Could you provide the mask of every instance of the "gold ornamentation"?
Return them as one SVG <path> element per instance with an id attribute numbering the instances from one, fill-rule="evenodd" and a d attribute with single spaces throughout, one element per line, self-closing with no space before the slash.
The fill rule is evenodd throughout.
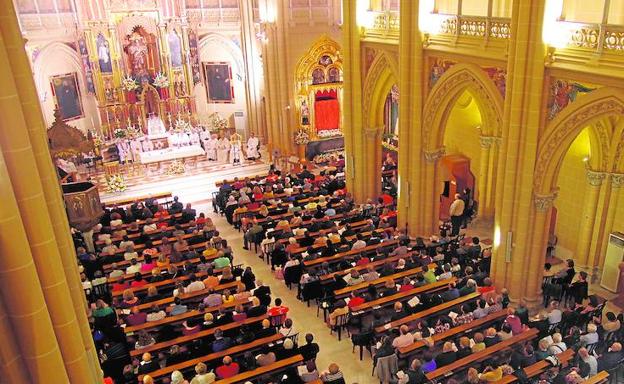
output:
<path id="1" fill-rule="evenodd" d="M 533 197 L 535 207 L 537 211 L 543 213 L 548 211 L 553 205 L 553 203 L 556 198 L 558 194 L 558 191 L 553 191 L 548 194 L 540 194 L 534 193 L 534 199 Z"/>
<path id="2" fill-rule="evenodd" d="M 597 187 L 601 186 L 607 175 L 605 172 L 601 172 L 593 171 L 588 169 L 586 173 L 586 176 L 590 185 L 596 187 Z"/>
<path id="3" fill-rule="evenodd" d="M 377 37 L 394 38 L 398 39 L 399 35 L 400 20 L 398 12 L 378 12 L 374 17 L 373 23 L 372 27 L 364 29 L 365 36 L 371 37 L 375 36 Z"/>
<path id="4" fill-rule="evenodd" d="M 423 151 L 425 159 L 428 163 L 434 163 L 445 155 L 445 149 L 446 148 L 443 147 L 429 151 L 425 150 L 426 151 Z"/>
<path id="5" fill-rule="evenodd" d="M 615 188 L 620 188 L 624 186 L 624 174 L 613 173 L 609 176 L 611 177 L 612 187 Z"/>
<path id="6" fill-rule="evenodd" d="M 398 79 L 396 70 L 396 66 L 391 60 L 388 53 L 384 51 L 381 51 L 374 60 L 364 82 L 363 105 L 364 106 L 363 115 L 367 120 L 370 119 L 369 113 L 372 107 L 373 100 L 372 99 L 376 84 L 384 70 L 389 69 L 396 81 Z M 376 122 L 368 121 L 368 124 L 373 124 Z"/>

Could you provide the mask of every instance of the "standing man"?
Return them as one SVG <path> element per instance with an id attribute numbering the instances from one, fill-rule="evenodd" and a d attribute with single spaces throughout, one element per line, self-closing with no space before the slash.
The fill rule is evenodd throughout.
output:
<path id="1" fill-rule="evenodd" d="M 213 134 L 208 139 L 204 141 L 206 154 L 207 154 L 207 159 L 210 161 L 216 161 L 217 159 L 217 148 L 219 143 L 217 137 L 217 135 Z"/>
<path id="2" fill-rule="evenodd" d="M 255 160 L 260 157 L 259 151 L 259 145 L 260 147 L 259 141 L 257 137 L 254 136 L 256 135 L 252 132 L 249 137 L 247 143 L 247 159 L 250 160 Z"/>
<path id="3" fill-rule="evenodd" d="M 230 146 L 231 144 L 230 153 L 230 161 L 232 165 L 241 165 L 242 138 L 235 130 L 234 132 L 230 137 Z"/>
<path id="4" fill-rule="evenodd" d="M 464 216 L 464 212 L 465 204 L 463 200 L 461 199 L 461 195 L 456 193 L 455 195 L 455 199 L 451 205 L 449 209 L 449 215 L 451 220 L 452 228 L 451 236 L 455 236 L 459 235 L 460 228 L 462 224 Z"/>

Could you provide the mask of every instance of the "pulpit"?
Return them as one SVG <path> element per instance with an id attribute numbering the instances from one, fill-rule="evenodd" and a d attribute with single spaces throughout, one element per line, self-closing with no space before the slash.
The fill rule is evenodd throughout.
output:
<path id="1" fill-rule="evenodd" d="M 97 187 L 92 182 L 78 182 L 74 183 L 68 183 L 62 185 L 63 196 L 65 203 L 68 218 L 71 226 L 83 231 L 88 230 L 98 223 L 104 212 L 103 211 Z"/>

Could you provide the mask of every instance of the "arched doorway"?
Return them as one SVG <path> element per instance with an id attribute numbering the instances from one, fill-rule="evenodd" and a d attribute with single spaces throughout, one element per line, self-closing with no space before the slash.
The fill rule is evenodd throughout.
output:
<path id="1" fill-rule="evenodd" d="M 389 167 L 388 172 L 382 172 L 382 167 L 387 156 L 393 159 L 398 160 L 398 119 L 399 97 L 397 64 L 387 52 L 383 51 L 375 57 L 365 78 L 363 99 L 364 107 L 364 145 L 368 158 L 366 164 L 367 169 L 366 192 L 366 198 L 376 198 L 384 192 L 390 192 L 396 194 L 396 166 Z"/>
<path id="2" fill-rule="evenodd" d="M 449 218 L 448 209 L 456 192 L 461 193 L 465 188 L 469 188 L 469 198 L 475 202 L 475 209 L 479 217 L 487 219 L 486 226 L 494 211 L 494 190 L 499 141 L 501 136 L 503 101 L 502 97 L 495 85 L 481 68 L 475 65 L 462 63 L 455 65 L 446 71 L 436 82 L 425 103 L 423 121 L 423 135 L 425 166 L 424 178 L 429 181 L 423 185 L 424 194 L 425 230 L 429 233 L 435 232 L 440 220 L 445 221 Z"/>
<path id="3" fill-rule="evenodd" d="M 622 161 L 622 152 L 624 148 L 624 92 L 614 89 L 602 88 L 580 98 L 559 113 L 549 124 L 545 135 L 540 142 L 535 171 L 534 191 L 536 212 L 533 225 L 532 252 L 539 255 L 546 255 L 548 245 L 554 241 L 548 230 L 554 228 L 557 241 L 555 255 L 559 258 L 572 258 L 581 269 L 585 269 L 593 278 L 593 282 L 599 282 L 604 264 L 604 259 L 609 233 L 624 230 L 624 209 L 621 203 L 624 198 L 622 187 L 624 180 Z M 530 271 L 542 270 L 537 263 L 545 261 L 541 257 Z M 553 226 L 553 209 L 557 209 L 556 221 Z"/>

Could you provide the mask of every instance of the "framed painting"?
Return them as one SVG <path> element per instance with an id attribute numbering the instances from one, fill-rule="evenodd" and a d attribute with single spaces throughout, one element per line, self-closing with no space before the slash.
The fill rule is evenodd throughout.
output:
<path id="1" fill-rule="evenodd" d="M 203 66 L 207 92 L 207 98 L 209 103 L 234 103 L 234 90 L 232 80 L 232 74 L 230 64 L 226 62 L 204 62 Z"/>
<path id="2" fill-rule="evenodd" d="M 58 107 L 63 121 L 73 120 L 84 117 L 84 111 L 81 102 L 81 98 L 77 78 L 77 74 L 75 72 L 66 74 L 53 76 L 50 78 L 52 90 L 56 106 Z"/>

